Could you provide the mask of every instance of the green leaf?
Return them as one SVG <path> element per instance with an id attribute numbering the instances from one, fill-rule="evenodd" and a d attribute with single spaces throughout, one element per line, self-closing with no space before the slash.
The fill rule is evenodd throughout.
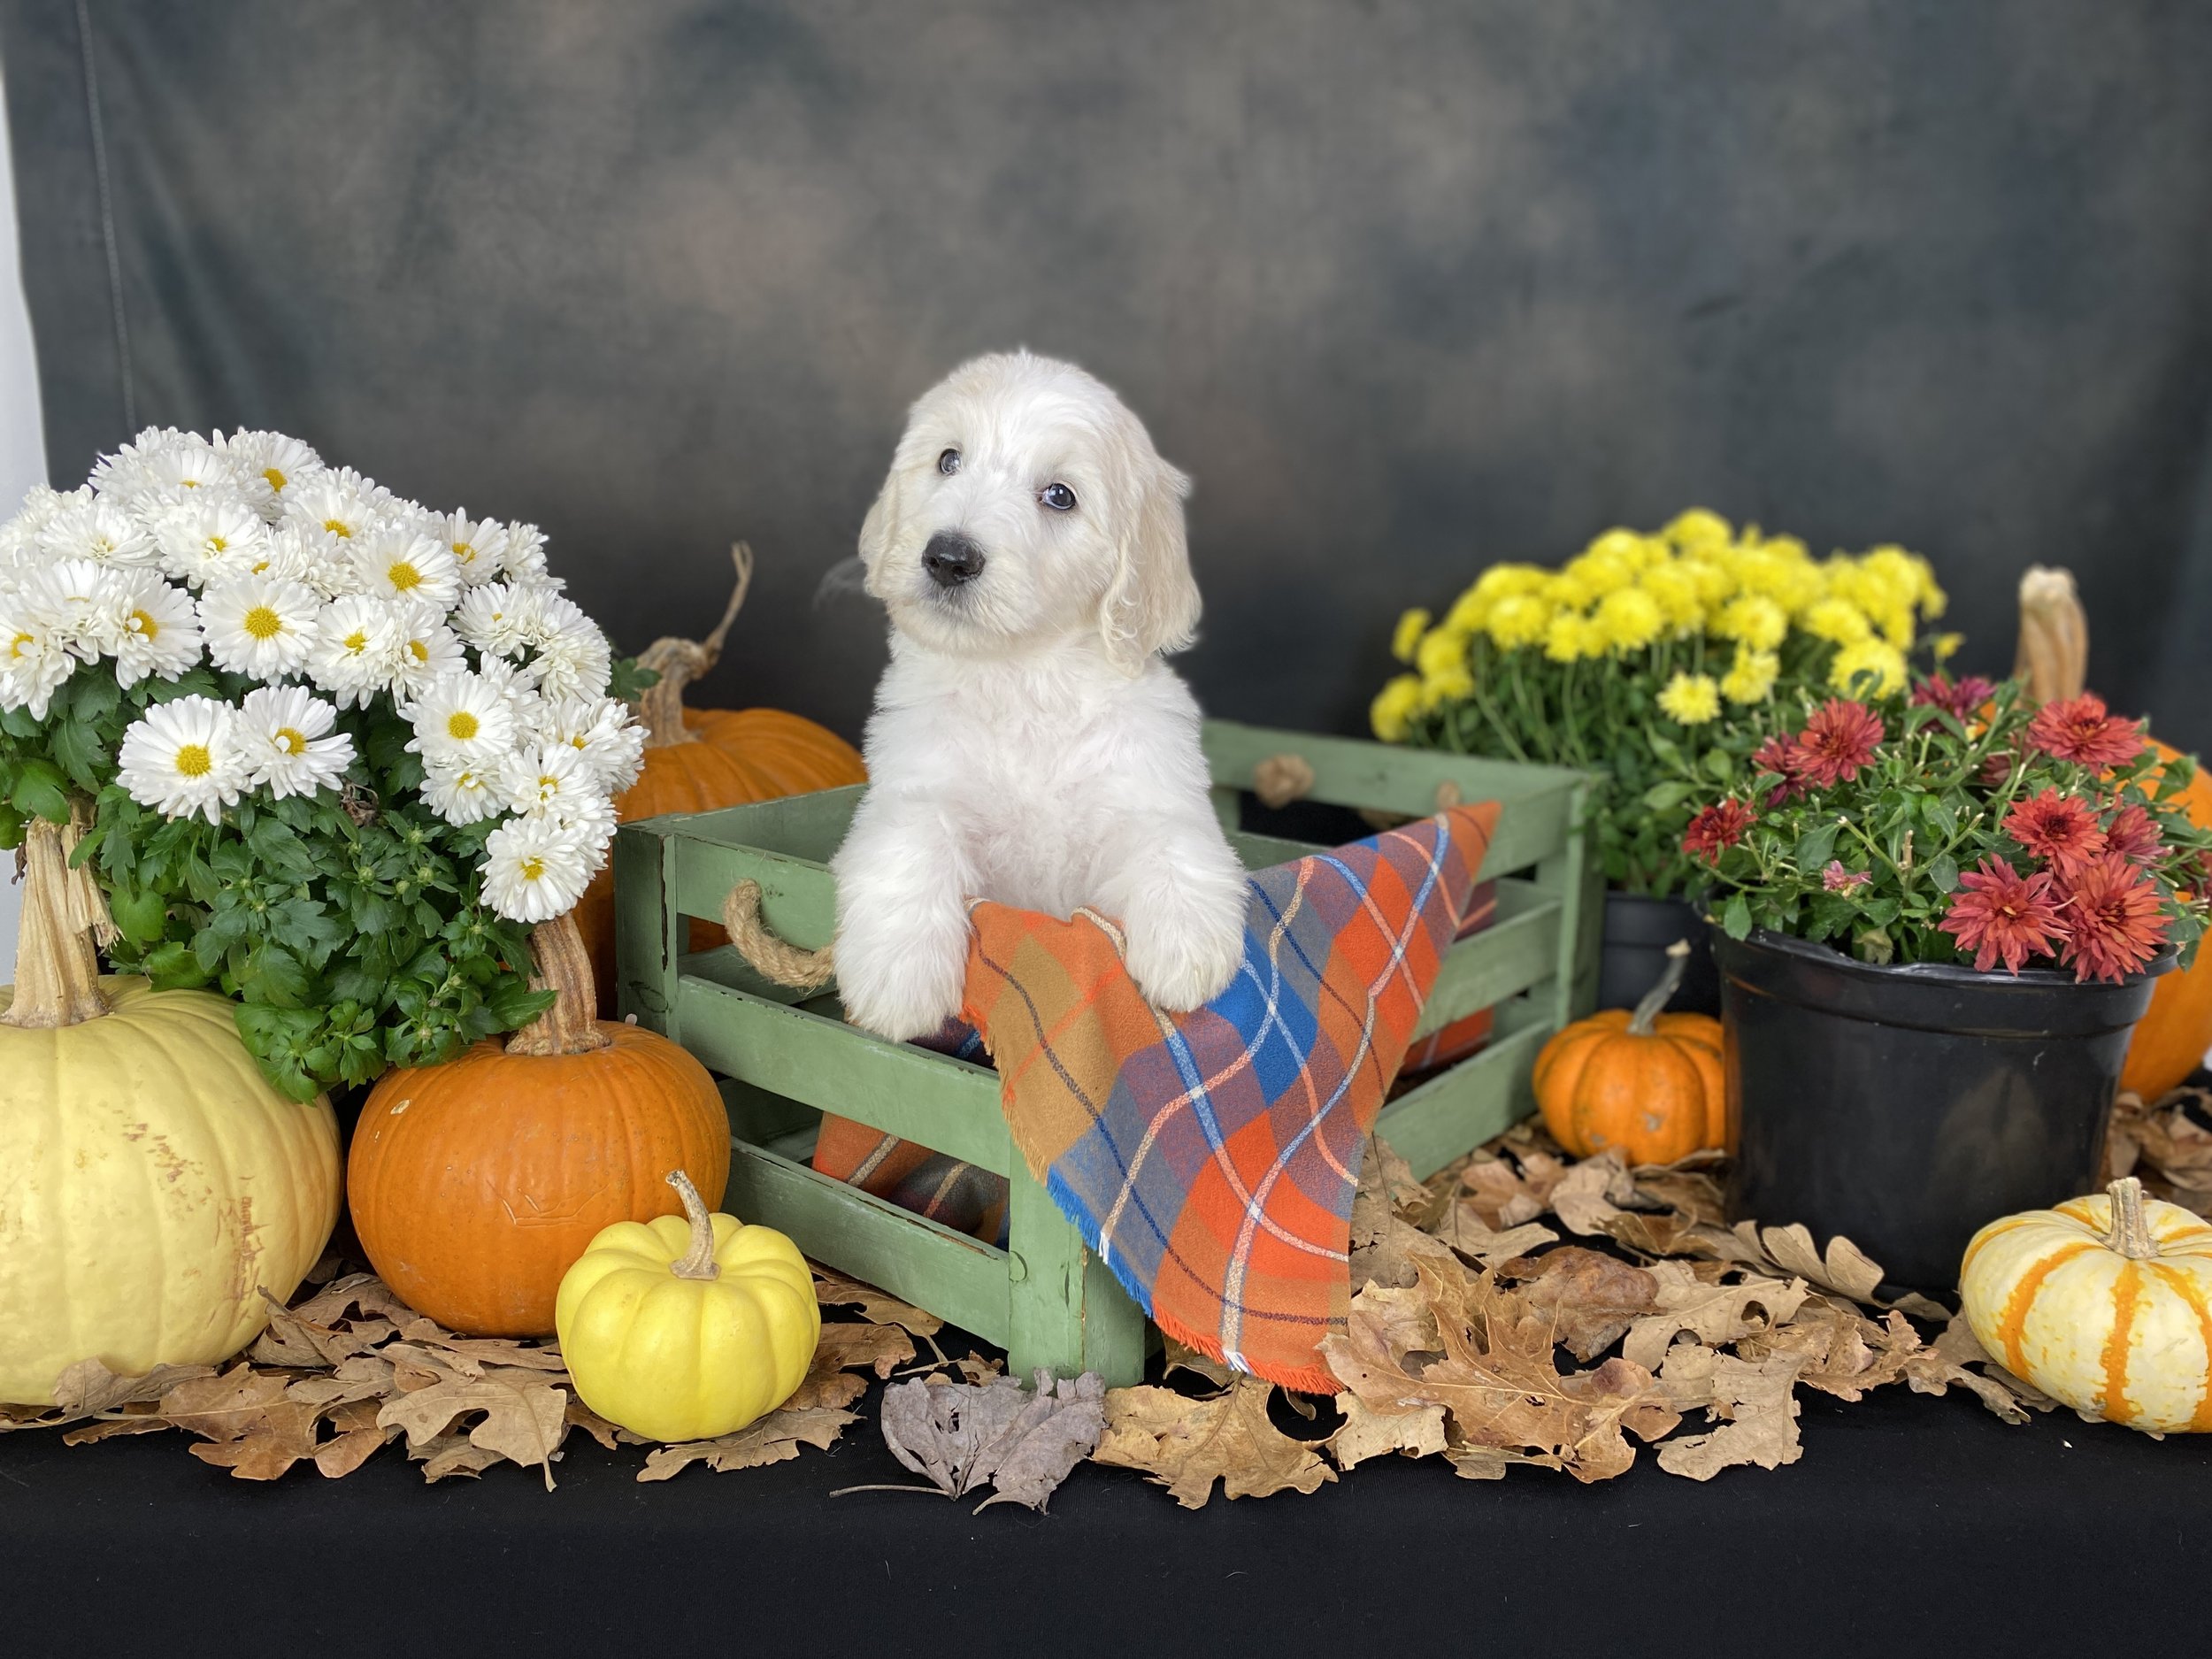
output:
<path id="1" fill-rule="evenodd" d="M 21 762 L 9 803 L 27 817 L 35 816 L 59 825 L 68 821 L 67 781 L 61 771 L 50 763 L 33 757 Z"/>
<path id="2" fill-rule="evenodd" d="M 1728 936 L 1738 941 L 1746 940 L 1752 928 L 1752 918 L 1750 907 L 1744 895 L 1738 893 L 1732 896 L 1724 909 L 1721 918 L 1722 925 Z"/>
<path id="3" fill-rule="evenodd" d="M 1653 786 L 1640 796 L 1643 806 L 1653 811 L 1663 811 L 1679 805 L 1695 791 L 1696 786 L 1685 781 L 1669 780 Z"/>
<path id="4" fill-rule="evenodd" d="M 209 983 L 210 971 L 203 965 L 191 947 L 181 941 L 168 941 L 158 946 L 145 955 L 143 970 L 157 989 L 180 989 L 199 988 Z"/>
<path id="5" fill-rule="evenodd" d="M 1793 856 L 1800 872 L 1809 879 L 1814 876 L 1831 860 L 1840 826 L 1832 820 L 1816 826 L 1798 840 Z"/>
<path id="6" fill-rule="evenodd" d="M 1688 770 L 1687 765 L 1678 746 L 1663 733 L 1653 731 L 1647 733 L 1649 747 L 1661 761 L 1676 770 Z"/>
<path id="7" fill-rule="evenodd" d="M 1701 764 L 1704 772 L 1717 781 L 1725 782 L 1732 776 L 1735 769 L 1734 760 L 1724 749 L 1716 747 L 1708 750 L 1703 756 Z"/>
<path id="8" fill-rule="evenodd" d="M 110 912 L 118 928 L 127 938 L 145 946 L 160 940 L 166 926 L 167 905 L 165 896 L 158 892 L 142 889 L 119 889 L 110 895 Z"/>
<path id="9" fill-rule="evenodd" d="M 1959 872 L 1956 861 L 1949 853 L 1944 853 L 1932 859 L 1927 867 L 1930 880 L 1940 892 L 1950 893 L 1956 889 L 1959 883 Z"/>

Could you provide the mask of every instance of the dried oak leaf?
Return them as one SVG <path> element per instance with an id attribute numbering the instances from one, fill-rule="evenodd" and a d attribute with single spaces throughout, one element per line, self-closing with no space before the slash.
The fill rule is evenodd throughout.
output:
<path id="1" fill-rule="evenodd" d="M 550 1464 L 567 1431 L 566 1393 L 536 1372 L 503 1367 L 474 1378 L 454 1376 L 389 1400 L 378 1413 L 377 1426 L 406 1431 L 411 1455 L 451 1430 L 456 1417 L 480 1413 L 482 1418 L 465 1432 L 468 1444 L 495 1459 L 503 1457 L 524 1466 L 541 1468 L 549 1491 L 555 1486 Z M 426 1466 L 426 1479 L 439 1477 Z"/>
<path id="2" fill-rule="evenodd" d="M 1984 1350 L 1962 1313 L 1954 1316 L 1934 1342 L 1909 1355 L 1905 1366 L 1905 1379 L 1915 1392 L 1940 1394 L 1954 1386 L 1974 1394 L 1990 1411 L 2009 1424 L 2025 1423 L 2030 1410 L 2053 1411 L 2057 1402 L 1992 1359 Z"/>
<path id="3" fill-rule="evenodd" d="M 1310 1445 L 1282 1434 L 1268 1418 L 1267 1403 L 1272 1385 L 1240 1374 L 1226 1393 L 1198 1401 L 1164 1387 L 1143 1386 L 1111 1390 L 1105 1396 L 1106 1425 L 1092 1461 L 1139 1471 L 1166 1489 L 1185 1509 L 1201 1509 L 1208 1502 L 1217 1480 L 1225 1497 L 1264 1496 L 1289 1489 L 1310 1494 L 1336 1477 Z"/>
<path id="4" fill-rule="evenodd" d="M 1753 1221 L 1739 1222 L 1733 1232 L 1747 1242 L 1757 1244 L 1780 1270 L 1860 1302 L 1879 1304 L 1876 1292 L 1883 1278 L 1882 1269 L 1845 1236 L 1832 1237 L 1824 1254 L 1816 1248 L 1809 1229 L 1801 1223 L 1762 1227 Z"/>
<path id="5" fill-rule="evenodd" d="M 716 1471 L 731 1471 L 794 1459 L 803 1444 L 826 1449 L 835 1442 L 849 1425 L 860 1420 L 854 1413 L 832 1408 L 813 1407 L 803 1409 L 782 1408 L 741 1430 L 718 1439 L 664 1446 L 650 1453 L 636 1480 L 649 1483 L 670 1479 L 694 1462 L 702 1462 Z"/>
<path id="6" fill-rule="evenodd" d="M 1892 1313 L 1886 1323 L 1876 1323 L 1848 1300 L 1817 1294 L 1809 1295 L 1789 1324 L 1738 1342 L 1737 1356 L 1753 1363 L 1778 1356 L 1795 1356 L 1802 1360 L 1798 1380 L 1808 1386 L 1848 1401 L 1859 1401 L 1870 1389 L 1895 1382 L 1904 1376 L 1909 1359 L 1922 1347 L 1918 1335 L 1901 1314 Z"/>
<path id="7" fill-rule="evenodd" d="M 227 1441 L 243 1437 L 257 1419 L 285 1397 L 288 1379 L 282 1376 L 254 1373 L 249 1365 L 242 1362 L 219 1376 L 205 1376 L 181 1382 L 163 1394 L 158 1407 L 161 1415 L 175 1426 L 212 1440 Z"/>
<path id="8" fill-rule="evenodd" d="M 185 1382 L 215 1376 L 214 1367 L 204 1365 L 161 1365 L 141 1376 L 120 1376 L 96 1359 L 86 1359 L 66 1367 L 54 1381 L 55 1405 L 51 1410 L 61 1419 L 94 1416 L 128 1405 L 159 1402 L 165 1394 Z"/>
<path id="9" fill-rule="evenodd" d="M 1236 1374 L 1226 1363 L 1185 1344 L 1172 1337 L 1164 1337 L 1164 1376 L 1171 1376 L 1179 1371 L 1187 1371 L 1203 1379 L 1217 1388 L 1226 1388 L 1233 1383 Z"/>
<path id="10" fill-rule="evenodd" d="M 118 1414 L 84 1422 L 63 1432 L 63 1444 L 73 1447 L 94 1443 L 111 1438 L 169 1431 L 173 1427 L 154 1405 L 142 1404 L 125 1408 Z M 67 1419 L 52 1419 L 48 1425 L 56 1425 Z"/>
<path id="11" fill-rule="evenodd" d="M 1402 1410 L 1417 1404 L 1441 1404 L 1450 1414 L 1455 1439 L 1466 1444 L 1554 1455 L 1576 1479 L 1590 1482 L 1624 1473 L 1635 1459 L 1626 1434 L 1649 1441 L 1671 1431 L 1680 1417 L 1649 1371 L 1617 1356 L 1589 1371 L 1561 1375 L 1553 1363 L 1553 1322 L 1489 1272 L 1471 1279 L 1460 1271 L 1441 1275 L 1423 1263 L 1417 1294 L 1425 1301 L 1432 1321 L 1436 1357 L 1422 1361 L 1400 1309 L 1363 1305 L 1372 1291 L 1353 1300 L 1344 1334 L 1332 1334 L 1319 1346 L 1333 1371 L 1350 1390 L 1382 1410 Z"/>
<path id="12" fill-rule="evenodd" d="M 1677 1335 L 1686 1332 L 1710 1347 L 1724 1347 L 1767 1332 L 1793 1319 L 1809 1292 L 1801 1279 L 1784 1280 L 1752 1276 L 1733 1284 L 1711 1284 L 1700 1279 L 1685 1263 L 1662 1260 L 1650 1270 L 1655 1286 L 1652 1312 L 1635 1320 L 1623 1346 L 1623 1356 L 1649 1370 L 1659 1365 Z"/>
<path id="13" fill-rule="evenodd" d="M 1526 1222 L 1495 1231 L 1485 1222 L 1482 1211 L 1472 1200 L 1460 1199 L 1444 1210 L 1429 1229 L 1432 1236 L 1469 1259 L 1492 1267 L 1516 1256 L 1525 1256 L 1558 1240 L 1558 1233 L 1535 1222 Z"/>
<path id="14" fill-rule="evenodd" d="M 1094 1373 L 1056 1383 L 1048 1370 L 1038 1368 L 1033 1391 L 1004 1376 L 983 1386 L 946 1385 L 932 1387 L 914 1378 L 884 1392 L 879 1424 L 887 1446 L 905 1468 L 925 1476 L 949 1497 L 962 1497 L 987 1484 L 995 1491 L 978 1509 L 1000 1502 L 1018 1502 L 1040 1512 L 1071 1469 L 1095 1448 L 1105 1427 L 1103 1381 Z"/>
<path id="15" fill-rule="evenodd" d="M 1490 1156 L 1470 1162 L 1461 1171 L 1459 1179 L 1464 1194 L 1458 1202 L 1469 1207 L 1486 1228 L 1500 1232 L 1532 1221 L 1546 1212 L 1548 1187 L 1541 1195 L 1525 1182 L 1510 1161 Z"/>
<path id="16" fill-rule="evenodd" d="M 824 1306 L 858 1308 L 864 1320 L 879 1325 L 896 1325 L 918 1338 L 934 1337 L 942 1328 L 942 1320 L 897 1298 L 816 1263 L 810 1263 L 818 1302 Z"/>
<path id="17" fill-rule="evenodd" d="M 1722 1422 L 1713 1432 L 1673 1440 L 1660 1448 L 1657 1462 L 1669 1472 L 1703 1482 L 1726 1468 L 1751 1464 L 1770 1469 L 1798 1461 L 1802 1450 L 1798 1431 L 1799 1408 L 1793 1390 L 1802 1359 L 1782 1356 L 1756 1363 L 1718 1354 L 1710 1374 L 1711 1413 Z"/>
<path id="18" fill-rule="evenodd" d="M 280 1398 L 264 1407 L 236 1436 L 193 1445 L 189 1449 L 192 1455 L 212 1465 L 229 1468 L 234 1478 L 251 1480 L 273 1480 L 282 1476 L 298 1461 L 317 1457 L 315 1412 L 298 1402 Z"/>
<path id="19" fill-rule="evenodd" d="M 1449 1248 L 1421 1230 L 1400 1211 L 1400 1199 L 1426 1212 L 1429 1189 L 1412 1179 L 1409 1165 L 1378 1138 L 1371 1136 L 1364 1149 L 1362 1172 L 1355 1192 L 1349 1224 L 1349 1266 L 1351 1287 L 1355 1292 L 1371 1283 L 1394 1287 L 1409 1286 L 1416 1281 L 1411 1263 L 1419 1256 L 1447 1256 Z"/>
<path id="20" fill-rule="evenodd" d="M 1337 1396 L 1337 1408 L 1344 1421 L 1324 1444 L 1339 1469 L 1349 1469 L 1367 1459 L 1393 1452 L 1416 1457 L 1445 1452 L 1448 1446 L 1445 1408 L 1432 1403 L 1401 1412 L 1387 1412 L 1376 1409 L 1357 1394 L 1348 1392 Z"/>
<path id="21" fill-rule="evenodd" d="M 1585 1363 L 1599 1356 L 1643 1317 L 1660 1309 L 1660 1281 L 1652 1272 L 1584 1247 L 1565 1246 L 1534 1257 L 1520 1256 L 1497 1265 L 1498 1279 L 1518 1285 L 1520 1295 L 1531 1308 L 1550 1315 L 1554 1340 Z M 1657 1359 L 1638 1359 L 1648 1368 Z"/>

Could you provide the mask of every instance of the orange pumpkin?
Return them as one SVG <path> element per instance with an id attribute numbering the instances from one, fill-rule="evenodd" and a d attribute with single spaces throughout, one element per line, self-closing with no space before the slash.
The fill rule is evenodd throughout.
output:
<path id="1" fill-rule="evenodd" d="M 635 783 L 615 801 L 618 821 L 629 822 L 669 813 L 693 812 L 865 782 L 862 757 L 841 737 L 802 717 L 772 709 L 690 710 L 682 704 L 684 688 L 713 666 L 749 585 L 753 556 L 741 542 L 732 549 L 738 576 L 726 615 L 702 642 L 672 637 L 658 640 L 641 656 L 640 664 L 660 676 L 638 701 L 647 734 L 642 769 Z M 596 874 L 576 909 L 577 922 L 588 949 L 604 1018 L 614 1014 L 614 892 L 611 868 Z M 726 942 L 724 934 L 710 922 L 694 919 L 689 949 L 703 951 Z"/>
<path id="2" fill-rule="evenodd" d="M 2123 1073 L 2122 1087 L 2154 1101 L 2181 1083 L 2200 1063 L 2212 1043 L 2212 949 L 2200 949 L 2196 962 L 2188 970 L 2172 972 L 2156 979 L 2149 1008 L 2135 1028 Z M 2200 827 L 2212 827 L 2212 776 L 2200 764 L 2182 799 L 2189 818 Z M 2169 764 L 2182 757 L 2177 751 L 2154 740 L 2153 746 Z"/>
<path id="3" fill-rule="evenodd" d="M 720 1094 L 706 1070 L 680 1046 L 642 1027 L 594 1020 L 589 965 L 572 914 L 538 926 L 532 938 L 536 981 L 557 990 L 555 1008 L 505 1045 L 488 1040 L 449 1064 L 388 1071 L 365 1102 L 349 1152 L 347 1183 L 355 1229 L 375 1270 L 408 1303 L 450 1329 L 478 1335 L 525 1336 L 551 1334 L 560 1279 L 602 1228 L 619 1221 L 644 1222 L 682 1210 L 664 1179 L 674 1169 L 689 1170 L 710 1208 L 723 1197 L 729 1165 L 729 1125 Z"/>
<path id="4" fill-rule="evenodd" d="M 1725 1147 L 1727 1128 L 1721 1023 L 1707 1015 L 1661 1011 L 1681 983 L 1689 955 L 1686 942 L 1677 942 L 1663 976 L 1633 1010 L 1606 1010 L 1564 1027 L 1544 1046 L 1534 1064 L 1532 1084 L 1547 1127 L 1563 1148 L 1578 1158 L 1617 1148 L 1631 1164 L 1670 1164 L 1701 1148 Z"/>

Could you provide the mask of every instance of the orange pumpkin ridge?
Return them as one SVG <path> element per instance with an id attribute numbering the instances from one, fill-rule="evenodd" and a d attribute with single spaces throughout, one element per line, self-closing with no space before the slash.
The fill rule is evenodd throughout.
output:
<path id="1" fill-rule="evenodd" d="M 540 926 L 532 937 L 538 980 L 557 990 L 556 1008 L 506 1046 L 487 1040 L 451 1063 L 388 1072 L 365 1102 L 349 1154 L 347 1178 L 356 1230 L 375 1270 L 405 1302 L 449 1328 L 475 1335 L 549 1335 L 560 1279 L 599 1231 L 613 1222 L 680 1213 L 680 1202 L 664 1180 L 670 1170 L 687 1169 L 710 1204 L 719 1204 L 726 1186 L 729 1155 L 727 1116 L 711 1076 L 680 1047 L 642 1027 L 590 1019 L 594 989 L 572 914 Z"/>
<path id="2" fill-rule="evenodd" d="M 1613 1148 L 1635 1164 L 1672 1163 L 1701 1148 L 1724 1145 L 1726 1130 L 1721 1026 L 1709 1016 L 1661 1012 L 1681 982 L 1689 953 L 1686 941 L 1671 949 L 1666 972 L 1634 1010 L 1605 1010 L 1564 1028 L 1544 1046 L 1532 1070 L 1532 1087 L 1548 1130 L 1564 1149 L 1580 1158 Z"/>
<path id="3" fill-rule="evenodd" d="M 2199 1066 L 2212 1043 L 2212 949 L 2204 949 L 2189 969 L 2171 971 L 2154 980 L 2150 1005 L 2135 1028 L 2124 1064 L 2121 1087 L 2153 1102 L 2177 1086 Z M 2212 777 L 2198 765 L 2182 796 L 2182 804 L 2193 824 L 2212 828 Z M 2154 739 L 2151 743 L 2170 765 L 2185 757 Z"/>
<path id="4" fill-rule="evenodd" d="M 2059 1267 L 2095 1248 L 2090 1243 L 2085 1242 L 2059 1249 L 2036 1263 L 2021 1278 L 1998 1323 L 1998 1333 L 2006 1352 L 2006 1365 L 2016 1374 L 2026 1376 L 2027 1369 L 2024 1348 L 2024 1322 L 2045 1280 Z"/>

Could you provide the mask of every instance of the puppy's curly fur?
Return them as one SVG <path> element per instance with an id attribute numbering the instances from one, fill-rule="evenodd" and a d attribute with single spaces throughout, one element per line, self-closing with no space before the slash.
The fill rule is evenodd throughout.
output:
<path id="1" fill-rule="evenodd" d="M 918 401 L 859 541 L 867 588 L 890 611 L 891 656 L 864 742 L 872 784 L 833 864 L 839 891 L 836 968 L 849 1018 L 895 1041 L 929 1034 L 959 1010 L 968 947 L 967 901 L 979 896 L 1065 917 L 1084 905 L 1121 920 L 1130 972 L 1154 1003 L 1177 1012 L 1199 1006 L 1225 988 L 1241 960 L 1246 878 L 1210 810 L 1195 702 L 1161 656 L 1190 643 L 1201 609 L 1188 563 L 1181 503 L 1188 480 L 1158 457 L 1144 427 L 1108 388 L 1076 366 L 1019 351 L 966 363 Z"/>

